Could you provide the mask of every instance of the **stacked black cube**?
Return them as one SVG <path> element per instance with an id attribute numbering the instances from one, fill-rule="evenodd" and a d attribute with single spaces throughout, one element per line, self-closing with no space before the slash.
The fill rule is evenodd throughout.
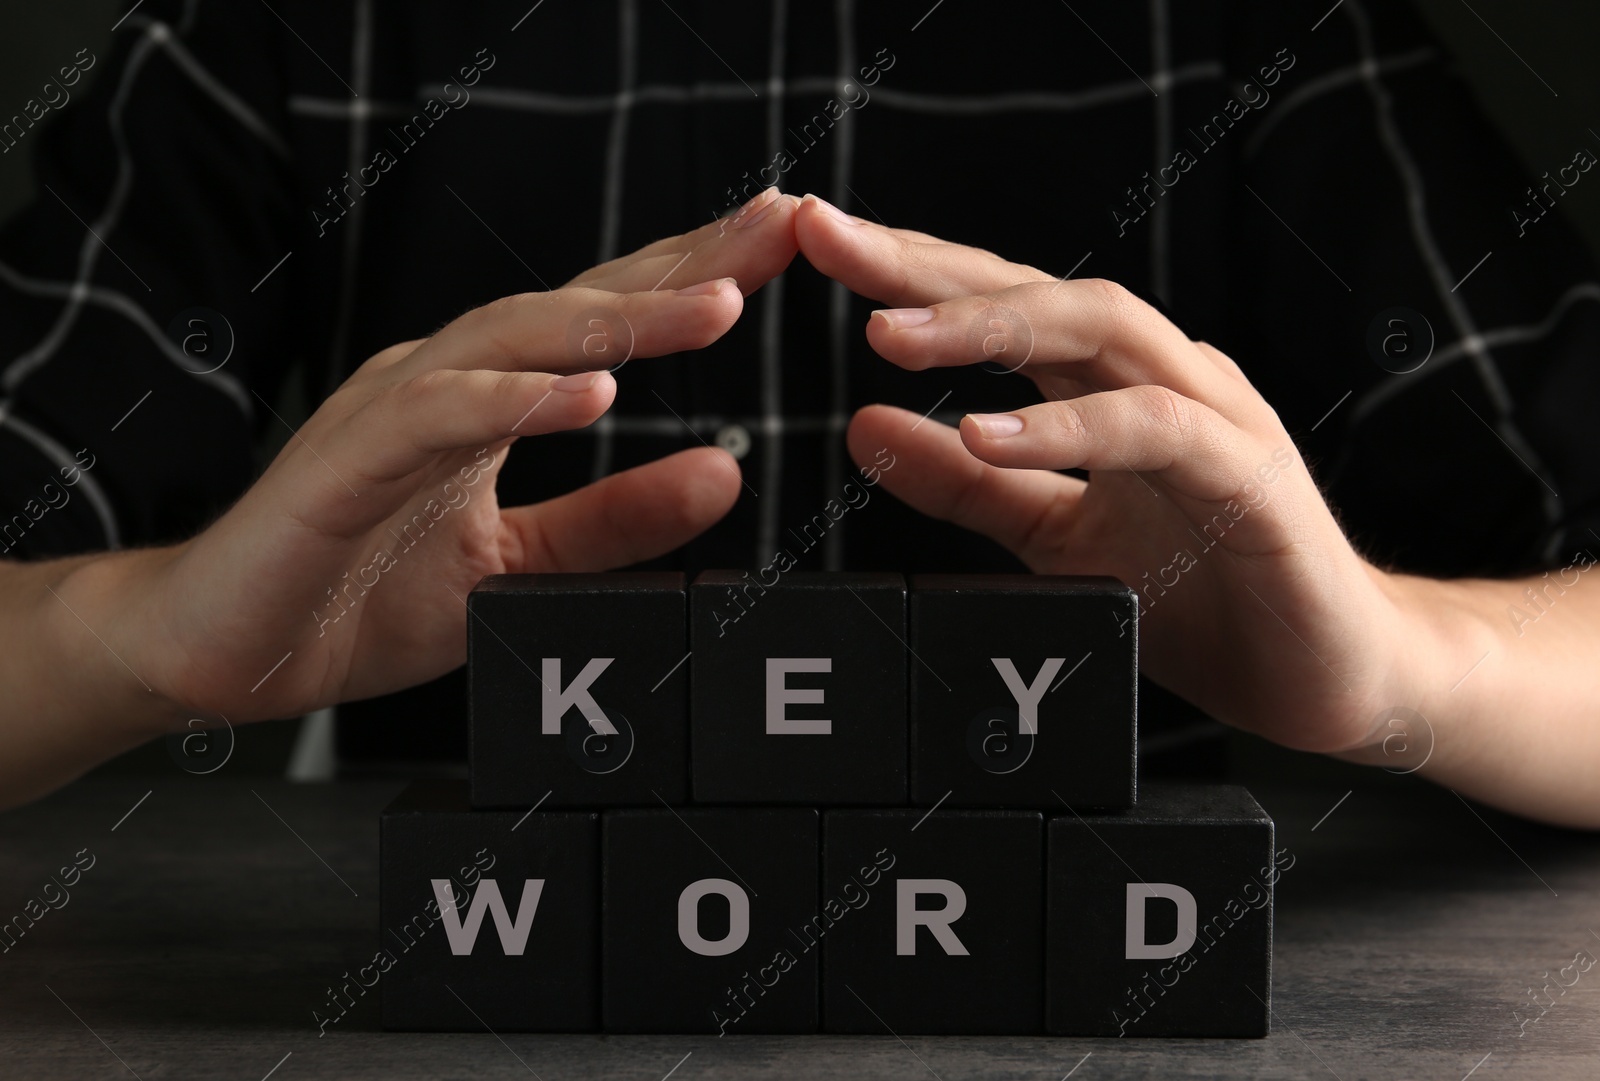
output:
<path id="1" fill-rule="evenodd" d="M 381 830 L 383 1025 L 396 1030 L 1260 1036 L 1268 1032 L 1273 884 L 1278 876 L 1271 821 L 1243 788 L 1201 785 L 1136 786 L 1137 595 L 1112 579 L 1035 576 L 918 576 L 792 573 L 766 581 L 747 573 L 705 572 L 689 588 L 680 574 L 638 573 L 486 577 L 469 597 L 470 783 L 417 783 L 384 812 Z"/>

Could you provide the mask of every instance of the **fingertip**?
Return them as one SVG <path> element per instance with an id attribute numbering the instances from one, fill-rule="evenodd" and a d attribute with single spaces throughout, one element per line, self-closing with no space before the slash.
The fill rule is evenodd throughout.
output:
<path id="1" fill-rule="evenodd" d="M 872 403 L 858 408 L 852 418 L 849 430 L 855 430 L 859 427 L 863 430 L 881 430 L 885 431 L 904 426 L 907 418 L 912 418 L 916 415 L 899 407 L 883 403 Z"/>
<path id="2" fill-rule="evenodd" d="M 547 388 L 548 392 L 570 395 L 584 395 L 607 404 L 613 399 L 616 389 L 616 381 L 608 369 L 597 369 L 558 376 L 551 379 Z"/>
<path id="3" fill-rule="evenodd" d="M 823 270 L 841 257 L 840 245 L 851 235 L 839 227 L 857 224 L 839 210 L 816 195 L 808 193 L 798 203 L 794 218 L 794 229 L 799 248 L 815 263 L 821 260 Z"/>
<path id="4" fill-rule="evenodd" d="M 985 461 L 992 461 L 999 449 L 998 440 L 987 435 L 975 415 L 969 414 L 963 416 L 958 423 L 958 430 L 962 443 L 973 456 Z"/>
<path id="5" fill-rule="evenodd" d="M 728 470 L 736 474 L 740 471 L 738 461 L 730 451 L 720 446 L 703 447 L 699 449 L 708 454 Z"/>
<path id="6" fill-rule="evenodd" d="M 707 476 L 719 476 L 729 478 L 734 487 L 738 487 L 742 475 L 737 459 L 723 447 L 710 445 L 688 448 L 670 456 L 694 461 L 697 470 Z"/>
<path id="7" fill-rule="evenodd" d="M 685 501 L 698 511 L 697 517 L 709 517 L 713 520 L 719 519 L 729 511 L 737 500 L 743 484 L 742 473 L 736 458 L 722 447 L 698 447 L 683 453 L 705 464 L 695 469 L 689 482 L 691 492 Z"/>
<path id="8" fill-rule="evenodd" d="M 921 371 L 935 366 L 935 359 L 930 350 L 931 343 L 938 341 L 937 333 L 931 338 L 918 328 L 934 316 L 930 309 L 876 309 L 870 313 L 863 332 L 868 343 L 879 356 L 897 366 L 910 371 Z M 919 319 L 913 313 L 926 312 L 926 317 Z"/>
<path id="9" fill-rule="evenodd" d="M 720 237 L 731 239 L 760 230 L 767 233 L 774 225 L 781 223 L 792 229 L 792 216 L 802 203 L 797 197 L 782 192 L 775 186 L 766 189 L 751 199 L 724 219 L 719 233 Z M 784 222 L 785 216 L 790 216 L 790 221 Z"/>
<path id="10" fill-rule="evenodd" d="M 1022 417 L 1011 413 L 1000 414 L 967 414 L 962 418 L 961 423 L 964 431 L 970 429 L 986 443 L 991 444 L 1020 435 L 1025 430 L 1025 423 Z"/>
<path id="11" fill-rule="evenodd" d="M 891 408 L 878 403 L 874 403 L 859 408 L 852 416 L 846 430 L 846 447 L 852 459 L 859 466 L 872 454 L 867 445 L 875 440 L 873 433 L 887 431 L 886 421 Z"/>
<path id="12" fill-rule="evenodd" d="M 676 297 L 703 303 L 689 310 L 695 313 L 691 318 L 692 325 L 701 326 L 707 338 L 701 344 L 708 344 L 727 331 L 737 320 L 743 310 L 744 294 L 737 279 L 729 275 L 671 291 Z"/>
<path id="13" fill-rule="evenodd" d="M 855 218 L 814 193 L 807 193 L 801 201 L 802 207 L 809 204 L 812 215 L 819 215 L 824 219 L 834 223 L 855 227 L 863 223 L 859 219 Z"/>
<path id="14" fill-rule="evenodd" d="M 703 281 L 690 286 L 673 290 L 674 294 L 680 297 L 717 297 L 730 286 L 737 290 L 738 282 L 736 278 L 729 276 Z"/>

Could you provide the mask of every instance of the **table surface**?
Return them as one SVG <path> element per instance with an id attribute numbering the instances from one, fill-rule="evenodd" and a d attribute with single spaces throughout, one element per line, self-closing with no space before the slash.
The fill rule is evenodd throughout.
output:
<path id="1" fill-rule="evenodd" d="M 281 781 L 180 775 L 83 781 L 39 803 L 0 815 L 0 919 L 11 920 L 63 864 L 94 859 L 63 903 L 0 957 L 0 1076 L 31 1078 L 350 1078 L 602 1077 L 656 1079 L 803 1077 L 990 1078 L 1095 1081 L 1110 1078 L 1464 1078 L 1600 1078 L 1600 970 L 1559 972 L 1581 950 L 1600 958 L 1600 837 L 1537 827 L 1490 812 L 1410 777 L 1352 792 L 1255 792 L 1277 821 L 1279 845 L 1297 858 L 1278 886 L 1272 1037 L 1247 1041 L 938 1037 L 673 1037 L 383 1033 L 374 991 L 321 1037 L 312 1016 L 329 986 L 374 954 L 378 925 L 378 814 L 401 784 L 368 782 L 296 786 Z M 1535 1007 L 1528 991 L 1550 985 Z"/>

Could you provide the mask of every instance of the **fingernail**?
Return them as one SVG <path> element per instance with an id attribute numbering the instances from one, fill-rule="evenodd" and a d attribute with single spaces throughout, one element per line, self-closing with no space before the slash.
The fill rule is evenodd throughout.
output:
<path id="1" fill-rule="evenodd" d="M 909 308 L 905 309 L 884 309 L 874 310 L 871 315 L 882 319 L 889 328 L 896 330 L 902 330 L 924 325 L 934 318 L 935 312 L 928 308 Z"/>
<path id="2" fill-rule="evenodd" d="M 969 414 L 968 416 L 984 437 L 993 439 L 1009 437 L 1021 433 L 1025 425 L 1021 418 L 1008 414 Z"/>
<path id="3" fill-rule="evenodd" d="M 831 216 L 842 223 L 853 226 L 860 224 L 858 221 L 824 199 L 814 194 L 808 194 L 805 198 L 809 200 L 814 200 L 816 204 Z"/>
<path id="4" fill-rule="evenodd" d="M 754 226 L 769 216 L 777 207 L 781 200 L 778 188 L 770 188 L 748 201 L 735 216 L 731 227 L 735 229 L 742 229 Z"/>
<path id="5" fill-rule="evenodd" d="M 723 277 L 694 285 L 681 289 L 675 290 L 676 295 L 693 297 L 714 295 L 720 292 L 726 284 L 737 285 L 736 279 L 729 277 Z"/>
<path id="6" fill-rule="evenodd" d="M 592 388 L 603 373 L 598 371 L 592 371 L 563 376 L 553 380 L 550 386 L 550 390 L 572 393 L 584 392 Z"/>

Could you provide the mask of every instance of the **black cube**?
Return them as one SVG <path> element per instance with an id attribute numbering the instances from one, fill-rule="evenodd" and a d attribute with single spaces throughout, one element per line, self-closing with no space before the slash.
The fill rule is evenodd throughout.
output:
<path id="1" fill-rule="evenodd" d="M 1023 1034 L 1040 1032 L 1043 997 L 1043 822 L 1040 814 L 1017 811 L 884 810 L 829 811 L 824 817 L 823 894 L 824 1030 L 831 1033 L 914 1034 Z"/>
<path id="2" fill-rule="evenodd" d="M 1119 808 L 1133 804 L 1136 780 L 1137 597 L 1115 579 L 1033 575 L 917 575 L 911 579 L 911 802 L 921 805 L 1015 807 L 1049 810 L 1069 806 Z"/>
<path id="3" fill-rule="evenodd" d="M 380 984 L 382 1024 L 388 1030 L 419 1031 L 574 1032 L 595 1030 L 599 1023 L 599 815 L 592 813 L 472 812 L 463 782 L 431 781 L 412 784 L 383 813 L 380 825 L 380 951 L 369 971 Z"/>
<path id="4" fill-rule="evenodd" d="M 603 1018 L 608 1032 L 695 1033 L 804 1033 L 817 1031 L 818 954 L 797 937 L 815 915 L 818 877 L 818 815 L 810 809 L 688 809 L 608 812 L 603 823 Z"/>
<path id="5" fill-rule="evenodd" d="M 469 764 L 472 803 L 480 807 L 577 807 L 680 803 L 687 797 L 687 657 L 684 576 L 673 573 L 495 575 L 482 580 L 468 597 Z"/>
<path id="6" fill-rule="evenodd" d="M 906 795 L 906 671 L 905 584 L 900 575 L 857 573 L 790 573 L 766 585 L 750 574 L 709 570 L 696 579 L 691 590 L 692 787 L 697 803 L 802 803 L 818 806 L 904 803 Z"/>
<path id="7" fill-rule="evenodd" d="M 1083 1036 L 1259 1037 L 1268 1035 L 1274 884 L 1293 864 L 1292 853 L 1275 853 L 1273 822 L 1247 791 L 1238 786 L 1148 783 L 1136 808 L 1113 814 L 1055 816 L 1048 824 L 1047 1027 L 1052 1034 Z"/>

